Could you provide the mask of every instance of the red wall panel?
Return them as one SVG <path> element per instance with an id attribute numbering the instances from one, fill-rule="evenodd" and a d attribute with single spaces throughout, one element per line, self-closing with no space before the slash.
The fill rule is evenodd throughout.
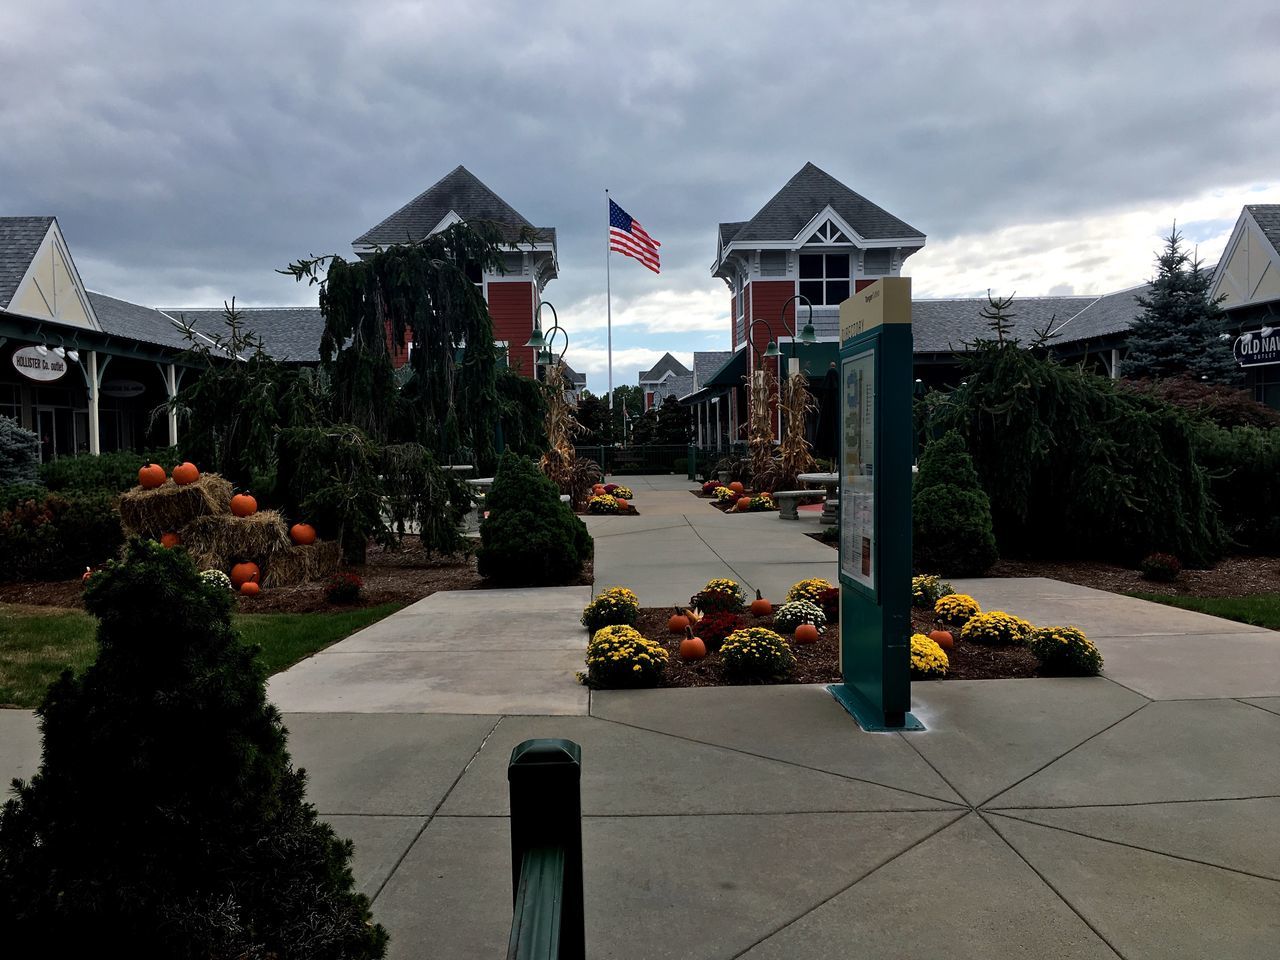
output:
<path id="1" fill-rule="evenodd" d="M 493 323 L 495 340 L 504 340 L 509 342 L 509 364 L 527 376 L 532 376 L 534 372 L 535 350 L 523 346 L 532 333 L 535 302 L 533 282 L 506 281 L 488 283 L 488 304 Z M 557 351 L 560 344 L 557 336 Z"/>

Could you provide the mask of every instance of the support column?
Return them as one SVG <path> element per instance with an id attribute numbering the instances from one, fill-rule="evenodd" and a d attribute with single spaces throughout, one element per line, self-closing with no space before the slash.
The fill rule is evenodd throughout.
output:
<path id="1" fill-rule="evenodd" d="M 1111 360 L 1110 369 L 1111 379 L 1116 380 L 1120 378 L 1120 352 L 1118 348 L 1111 349 Z"/>
<path id="2" fill-rule="evenodd" d="M 167 399 L 171 401 L 175 398 L 181 378 L 178 374 L 175 364 L 162 364 L 156 361 L 156 367 L 161 375 Z M 168 432 L 168 446 L 176 446 L 178 442 L 178 428 L 177 413 L 171 403 L 167 410 Z"/>
<path id="3" fill-rule="evenodd" d="M 97 355 L 97 351 L 87 351 L 88 357 L 88 365 L 86 373 L 86 384 L 88 396 L 88 411 L 89 451 L 91 455 L 100 455 L 101 450 L 100 437 L 100 423 L 99 408 L 100 386 L 101 382 Z"/>

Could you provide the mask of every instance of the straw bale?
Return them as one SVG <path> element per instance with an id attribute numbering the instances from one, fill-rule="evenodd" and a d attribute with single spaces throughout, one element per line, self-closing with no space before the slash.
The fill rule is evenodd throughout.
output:
<path id="1" fill-rule="evenodd" d="M 284 587 L 325 578 L 337 571 L 340 557 L 339 544 L 335 541 L 318 541 L 310 545 L 293 545 L 271 555 L 262 578 L 262 585 L 266 588 Z"/>
<path id="2" fill-rule="evenodd" d="M 249 561 L 266 568 L 274 555 L 289 548 L 290 542 L 284 520 L 277 511 L 267 510 L 242 518 L 226 513 L 197 517 L 181 531 L 183 542 L 198 569 L 214 569 L 226 570 L 235 563 Z"/>
<path id="3" fill-rule="evenodd" d="M 169 478 L 162 486 L 152 489 L 135 487 L 120 495 L 119 510 L 123 529 L 128 536 L 140 536 L 158 540 L 163 533 L 180 531 L 199 517 L 228 513 L 232 491 L 232 485 L 217 473 L 203 474 L 192 484 L 179 485 Z"/>

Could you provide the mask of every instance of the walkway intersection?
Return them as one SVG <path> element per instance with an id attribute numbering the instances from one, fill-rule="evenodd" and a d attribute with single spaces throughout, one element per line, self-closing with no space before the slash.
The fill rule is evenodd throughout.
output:
<path id="1" fill-rule="evenodd" d="M 1066 584 L 1035 579 L 965 581 L 956 587 L 1036 621 L 1079 623 L 1097 640 L 1109 667 L 1104 678 L 917 683 L 912 708 L 929 729 L 913 734 L 863 734 L 820 686 L 788 686 L 587 692 L 572 681 L 586 642 L 576 618 L 589 590 L 468 592 L 433 596 L 273 678 L 270 693 L 286 714 L 295 761 L 309 770 L 311 800 L 356 845 L 355 874 L 393 938 L 391 957 L 492 957 L 505 951 L 511 900 L 505 768 L 512 746 L 532 736 L 566 736 L 582 744 L 588 956 L 595 958 L 1014 958 L 1258 958 L 1276 955 L 1280 934 L 1280 662 L 1280 634 Z M 691 495 L 680 478 L 628 478 L 642 516 L 590 519 L 597 546 L 597 585 L 631 585 L 647 606 L 681 601 L 712 576 L 732 576 L 773 596 L 804 576 L 834 577 L 834 551 L 802 535 L 818 528 L 815 518 L 787 524 L 771 514 L 725 517 Z M 0 773 L 32 772 L 38 747 L 30 714 L 0 711 Z M 511 624 L 476 647 L 471 624 Z"/>

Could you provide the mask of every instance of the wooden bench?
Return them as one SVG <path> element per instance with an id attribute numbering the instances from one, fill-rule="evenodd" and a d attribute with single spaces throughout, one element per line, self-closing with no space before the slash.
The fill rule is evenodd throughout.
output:
<path id="1" fill-rule="evenodd" d="M 823 492 L 819 490 L 790 490 L 773 492 L 772 496 L 778 507 L 780 519 L 789 520 L 798 520 L 798 506 L 801 499 L 823 498 Z"/>

